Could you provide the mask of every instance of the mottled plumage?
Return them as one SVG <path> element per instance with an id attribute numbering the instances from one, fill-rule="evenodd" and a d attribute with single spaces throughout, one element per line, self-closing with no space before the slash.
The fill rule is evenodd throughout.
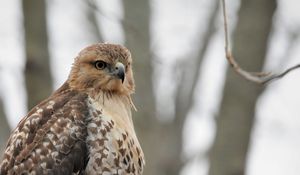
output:
<path id="1" fill-rule="evenodd" d="M 62 174 L 66 175 L 70 174 L 103 175 L 117 174 L 122 175 L 130 174 L 134 175 L 138 175 L 142 174 L 144 163 L 144 157 L 134 130 L 131 115 L 131 109 L 134 106 L 131 100 L 131 95 L 134 91 L 134 81 L 131 66 L 131 56 L 129 51 L 122 46 L 111 44 L 96 44 L 86 48 L 80 52 L 74 63 L 68 79 L 65 83 L 48 98 L 32 109 L 20 122 L 9 138 L 2 162 L 0 166 L 0 174 L 53 174 L 57 175 Z"/>

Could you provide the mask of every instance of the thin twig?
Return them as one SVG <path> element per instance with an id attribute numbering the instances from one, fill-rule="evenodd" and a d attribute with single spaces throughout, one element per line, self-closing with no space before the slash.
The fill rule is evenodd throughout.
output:
<path id="1" fill-rule="evenodd" d="M 229 47 L 230 47 L 229 42 L 229 38 L 228 40 L 229 36 L 228 31 L 227 16 L 226 5 L 225 0 L 223 0 L 222 3 L 223 15 L 224 19 L 224 23 L 225 39 L 225 48 L 226 54 L 230 52 Z"/>
<path id="2" fill-rule="evenodd" d="M 298 64 L 294 66 L 289 68 L 280 74 L 268 76 L 270 77 L 264 81 L 264 84 L 268 83 L 277 79 L 279 79 L 283 77 L 290 72 L 296 69 L 300 68 L 300 64 Z"/>
<path id="3" fill-rule="evenodd" d="M 250 72 L 246 71 L 240 67 L 233 56 L 231 51 L 230 48 L 229 36 L 227 19 L 226 4 L 225 0 L 220 0 L 222 1 L 222 5 L 224 22 L 225 42 L 225 50 L 226 58 L 228 61 L 230 65 L 234 70 L 235 72 L 247 80 L 258 84 L 266 84 L 283 77 L 292 71 L 296 69 L 300 68 L 300 64 L 294 65 L 296 66 L 291 67 L 279 74 L 275 74 L 268 72 Z"/>

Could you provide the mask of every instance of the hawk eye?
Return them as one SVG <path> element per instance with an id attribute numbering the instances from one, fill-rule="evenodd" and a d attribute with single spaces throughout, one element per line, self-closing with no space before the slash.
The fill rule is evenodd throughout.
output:
<path id="1" fill-rule="evenodd" d="M 96 61 L 94 64 L 95 68 L 99 70 L 101 70 L 105 68 L 106 68 L 107 65 L 106 62 L 102 61 Z"/>

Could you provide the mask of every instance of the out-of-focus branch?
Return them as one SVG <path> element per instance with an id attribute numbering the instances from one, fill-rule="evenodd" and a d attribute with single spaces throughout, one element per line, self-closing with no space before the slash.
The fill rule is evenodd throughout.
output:
<path id="1" fill-rule="evenodd" d="M 83 1 L 88 3 L 88 9 L 86 10 L 86 14 L 88 19 L 90 23 L 89 27 L 93 35 L 96 42 L 104 42 L 104 40 L 100 32 L 100 29 L 98 25 L 100 23 L 97 20 L 97 11 L 95 10 L 97 7 L 94 0 L 86 0 L 88 1 Z"/>
<path id="2" fill-rule="evenodd" d="M 296 69 L 300 68 L 300 64 L 298 64 L 289 68 L 281 73 L 280 74 L 276 74 L 269 72 L 249 72 L 245 70 L 238 64 L 233 56 L 231 51 L 230 49 L 229 36 L 227 19 L 226 4 L 225 0 L 221 0 L 222 2 L 223 14 L 224 22 L 225 42 L 225 49 L 226 57 L 230 65 L 237 74 L 238 74 L 247 80 L 248 80 L 255 83 L 261 84 L 265 84 L 270 83 L 270 82 L 281 78 L 288 74 L 290 72 Z"/>
<path id="3" fill-rule="evenodd" d="M 87 5 L 91 8 L 95 10 L 95 12 L 99 13 L 99 15 L 111 21 L 113 21 L 115 20 L 119 22 L 125 27 L 129 29 L 132 34 L 136 35 L 136 37 L 145 37 L 143 32 L 142 32 L 136 27 L 135 27 L 133 23 L 123 19 L 115 15 L 108 15 L 103 12 L 97 5 L 95 1 L 96 0 L 90 0 L 86 1 Z M 148 38 L 143 38 L 146 39 Z M 151 53 L 152 55 L 152 52 Z"/>
<path id="4" fill-rule="evenodd" d="M 179 65 L 180 64 L 183 70 L 181 80 L 182 78 L 181 82 L 177 88 L 176 100 L 175 103 L 176 107 L 175 116 L 175 121 L 178 126 L 176 127 L 183 127 L 184 121 L 188 113 L 193 106 L 193 98 L 196 86 L 200 71 L 201 65 L 209 46 L 211 39 L 216 31 L 215 26 L 215 22 L 218 15 L 219 8 L 219 1 L 215 0 L 212 4 L 211 14 L 209 14 L 208 23 L 206 26 L 206 30 L 203 33 L 201 40 L 202 44 L 198 52 L 198 56 L 194 58 L 195 59 L 190 61 L 183 67 L 180 61 Z"/>

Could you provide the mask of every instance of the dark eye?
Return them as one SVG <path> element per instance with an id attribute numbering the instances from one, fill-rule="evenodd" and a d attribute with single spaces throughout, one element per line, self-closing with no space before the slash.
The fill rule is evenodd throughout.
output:
<path id="1" fill-rule="evenodd" d="M 99 70 L 101 70 L 105 68 L 106 68 L 107 65 L 106 62 L 102 61 L 96 61 L 94 64 L 95 68 Z"/>

